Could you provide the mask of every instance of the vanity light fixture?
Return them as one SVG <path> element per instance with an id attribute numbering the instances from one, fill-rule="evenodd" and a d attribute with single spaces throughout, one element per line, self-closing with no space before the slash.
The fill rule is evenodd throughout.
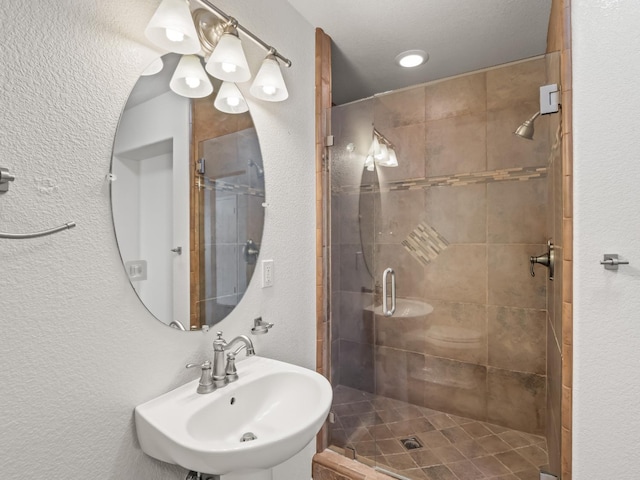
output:
<path id="1" fill-rule="evenodd" d="M 221 80 L 229 82 L 243 82 L 247 81 L 251 78 L 251 74 L 236 27 L 237 23 L 235 19 L 231 19 L 225 27 L 223 33 L 220 37 L 205 67 L 206 71 L 213 76 Z"/>
<path id="2" fill-rule="evenodd" d="M 219 110 L 226 113 L 235 114 L 243 113 L 249 110 L 247 103 L 242 94 L 235 84 L 231 82 L 223 82 L 221 85 L 213 105 Z"/>
<path id="3" fill-rule="evenodd" d="M 213 91 L 213 87 L 210 80 L 203 67 L 198 56 L 194 55 L 184 55 L 180 60 L 170 81 L 170 87 L 172 91 L 182 96 L 190 98 L 201 98 L 210 95 Z"/>
<path id="4" fill-rule="evenodd" d="M 155 44 L 166 50 L 177 53 L 184 54 L 194 54 L 199 52 L 201 48 L 195 26 L 191 17 L 189 6 L 186 0 L 162 0 L 158 8 L 151 19 L 145 30 L 145 36 Z"/>
<path id="5" fill-rule="evenodd" d="M 199 0 L 207 8 L 198 8 L 191 14 L 187 0 L 163 0 L 145 31 L 148 38 L 157 45 L 166 50 L 184 55 L 197 54 L 206 58 L 205 70 L 210 75 L 221 80 L 226 91 L 235 90 L 233 95 L 215 99 L 214 105 L 232 109 L 236 114 L 245 111 L 246 103 L 237 86 L 225 86 L 226 82 L 241 83 L 251 79 L 251 72 L 244 53 L 239 32 L 252 40 L 268 52 L 250 88 L 251 94 L 258 99 L 273 102 L 282 101 L 288 99 L 288 92 L 280 67 L 280 62 L 289 68 L 292 62 L 214 5 L 208 0 Z M 171 88 L 175 92 L 181 95 L 194 98 L 211 94 L 200 95 L 200 89 L 208 88 L 211 82 L 205 82 L 201 75 L 178 74 L 182 60 L 175 73 L 182 88 Z M 229 106 L 237 99 L 241 99 L 237 105 Z M 195 68 L 193 61 L 189 59 L 188 63 Z"/>
<path id="6" fill-rule="evenodd" d="M 422 65 L 428 61 L 429 55 L 425 51 L 421 50 L 408 50 L 397 55 L 395 59 L 396 63 L 402 67 L 409 68 L 413 68 Z"/>
<path id="7" fill-rule="evenodd" d="M 256 76 L 250 88 L 250 93 L 255 97 L 262 100 L 274 102 L 282 101 L 288 98 L 288 91 L 285 83 L 278 63 L 273 50 L 270 50 L 269 53 L 263 61 L 261 67 Z"/>

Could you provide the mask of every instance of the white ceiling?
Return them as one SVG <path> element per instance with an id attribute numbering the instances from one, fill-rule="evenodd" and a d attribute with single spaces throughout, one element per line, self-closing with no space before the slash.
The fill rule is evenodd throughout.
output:
<path id="1" fill-rule="evenodd" d="M 333 103 L 341 104 L 380 93 L 542 54 L 546 51 L 546 40 L 551 4 L 550 0 L 302 0 L 288 0 L 313 26 L 320 27 L 332 38 Z M 412 49 L 421 49 L 429 53 L 431 59 L 425 64 L 412 70 L 397 66 L 394 59 L 401 52 Z"/>

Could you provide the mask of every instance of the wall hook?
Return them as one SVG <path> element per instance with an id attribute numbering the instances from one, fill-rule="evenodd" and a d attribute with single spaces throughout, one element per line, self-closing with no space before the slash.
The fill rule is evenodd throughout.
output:
<path id="1" fill-rule="evenodd" d="M 604 259 L 599 263 L 604 266 L 606 270 L 610 270 L 617 271 L 620 264 L 621 265 L 628 265 L 630 261 L 620 260 L 618 254 L 604 254 Z"/>

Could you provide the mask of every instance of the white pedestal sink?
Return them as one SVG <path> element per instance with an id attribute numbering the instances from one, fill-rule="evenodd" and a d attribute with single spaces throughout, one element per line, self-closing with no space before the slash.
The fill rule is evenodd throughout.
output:
<path id="1" fill-rule="evenodd" d="M 253 355 L 237 364 L 239 380 L 208 394 L 196 394 L 198 379 L 134 408 L 137 434 L 142 450 L 156 459 L 202 473 L 221 475 L 223 480 L 270 480 L 272 468 L 290 458 L 304 448 L 315 436 L 327 417 L 332 402 L 332 390 L 328 381 L 316 372 L 290 364 Z"/>

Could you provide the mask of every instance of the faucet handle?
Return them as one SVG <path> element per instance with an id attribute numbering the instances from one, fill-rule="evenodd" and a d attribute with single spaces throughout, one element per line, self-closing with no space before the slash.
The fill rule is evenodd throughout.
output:
<path id="1" fill-rule="evenodd" d="M 212 367 L 211 361 L 209 360 L 207 360 L 201 364 L 191 363 L 187 364 L 186 367 L 186 368 L 190 368 L 199 367 L 203 369 L 201 370 L 211 369 Z"/>
<path id="2" fill-rule="evenodd" d="M 225 370 L 225 373 L 228 383 L 238 380 L 237 368 L 236 370 L 235 361 L 236 353 L 230 351 L 227 355 L 227 362 Z"/>
<path id="3" fill-rule="evenodd" d="M 212 378 L 212 365 L 211 361 L 207 360 L 201 364 L 193 363 L 187 364 L 186 367 L 187 368 L 201 367 L 201 377 L 198 384 L 197 393 L 203 394 L 212 392 L 215 388 Z"/>

